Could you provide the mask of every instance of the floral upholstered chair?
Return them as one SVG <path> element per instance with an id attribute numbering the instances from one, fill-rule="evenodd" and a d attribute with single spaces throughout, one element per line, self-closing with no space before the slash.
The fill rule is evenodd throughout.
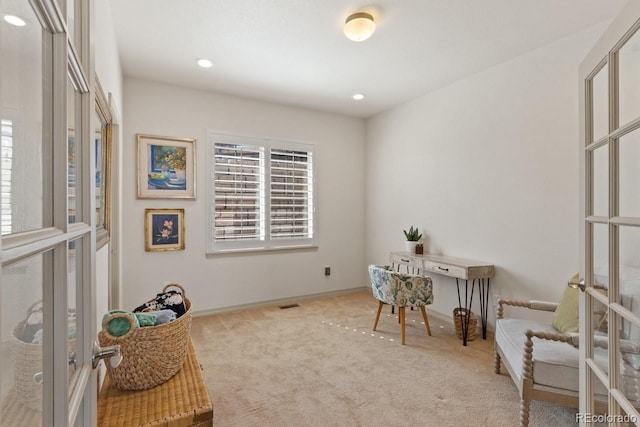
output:
<path id="1" fill-rule="evenodd" d="M 370 265 L 368 269 L 370 277 L 373 295 L 379 302 L 379 306 L 377 312 L 373 329 L 376 330 L 382 308 L 384 304 L 388 304 L 398 306 L 399 318 L 401 326 L 401 339 L 403 346 L 405 343 L 405 307 L 420 307 L 428 335 L 431 336 L 430 327 L 425 307 L 428 304 L 433 303 L 433 295 L 432 291 L 433 287 L 431 278 L 426 276 L 418 275 L 401 274 L 393 271 L 388 266 L 382 266 Z"/>

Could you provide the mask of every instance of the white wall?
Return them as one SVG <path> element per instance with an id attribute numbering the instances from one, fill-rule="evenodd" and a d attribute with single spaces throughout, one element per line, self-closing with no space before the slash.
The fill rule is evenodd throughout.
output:
<path id="1" fill-rule="evenodd" d="M 120 113 L 122 106 L 122 74 L 110 4 L 107 0 L 95 0 L 95 34 L 95 70 L 103 90 L 110 100 L 114 123 L 121 123 Z M 113 150 L 111 178 L 113 199 L 112 200 L 112 218 L 111 241 L 96 253 L 96 284 L 98 327 L 100 326 L 102 315 L 109 309 L 109 290 L 110 282 L 120 283 L 121 277 L 118 266 L 121 255 L 118 250 L 119 235 L 119 215 L 118 211 L 120 198 L 119 181 L 122 166 L 117 154 L 122 151 L 118 145 L 121 140 L 121 133 L 119 127 L 115 127 L 113 137 Z M 114 249 L 113 258 L 109 252 Z M 115 263 L 116 269 L 111 268 Z"/>
<path id="2" fill-rule="evenodd" d="M 403 250 L 403 229 L 416 224 L 427 236 L 425 251 L 489 262 L 496 265 L 496 277 L 491 282 L 490 325 L 492 321 L 496 298 L 559 300 L 569 278 L 578 271 L 578 132 L 578 64 L 605 28 L 599 25 L 494 67 L 377 116 L 367 121 L 367 262 L 386 263 L 390 250 Z M 454 279 L 433 275 L 435 302 L 431 309 L 450 316 L 457 301 Z M 473 310 L 479 314 L 478 297 L 476 293 Z"/>
<path id="3" fill-rule="evenodd" d="M 123 84 L 122 73 L 114 27 L 114 23 L 109 2 L 108 0 L 95 0 L 95 69 L 105 94 L 111 94 L 115 103 L 118 108 L 122 108 L 122 88 Z"/>
<path id="4" fill-rule="evenodd" d="M 125 79 L 124 88 L 123 225 L 123 287 L 124 293 L 123 308 L 130 309 L 154 296 L 166 282 L 178 282 L 185 287 L 196 312 L 285 298 L 315 294 L 365 286 L 367 282 L 365 261 L 364 184 L 365 130 L 364 121 L 360 119 L 273 104 L 134 79 Z M 207 205 L 206 129 L 316 143 L 317 160 L 317 213 L 319 244 L 318 250 L 286 251 L 232 255 L 206 255 Z M 135 137 L 137 133 L 196 138 L 197 182 L 197 200 L 136 199 L 136 158 Z M 186 247 L 184 251 L 144 252 L 144 208 L 185 208 Z M 324 266 L 332 266 L 332 276 L 324 277 Z"/>

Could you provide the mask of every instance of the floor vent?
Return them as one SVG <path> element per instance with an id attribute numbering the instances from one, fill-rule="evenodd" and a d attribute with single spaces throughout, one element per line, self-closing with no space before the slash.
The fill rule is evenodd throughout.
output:
<path id="1" fill-rule="evenodd" d="M 299 304 L 295 303 L 293 304 L 291 304 L 279 306 L 280 309 L 287 309 L 297 307 L 299 307 Z"/>

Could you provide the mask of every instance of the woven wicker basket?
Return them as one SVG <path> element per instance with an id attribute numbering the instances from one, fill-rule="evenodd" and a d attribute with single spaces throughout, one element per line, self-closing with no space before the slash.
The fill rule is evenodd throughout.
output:
<path id="1" fill-rule="evenodd" d="M 26 319 L 17 324 L 13 329 L 12 334 L 12 352 L 14 360 L 14 378 L 16 386 L 16 394 L 21 404 L 31 409 L 42 411 L 42 383 L 35 380 L 35 373 L 43 373 L 43 355 L 42 344 L 35 344 L 23 341 L 20 338 L 26 322 Z M 40 299 L 30 306 L 27 310 L 27 319 L 35 306 L 42 303 Z M 69 338 L 68 348 L 71 349 L 75 348 L 75 338 Z M 75 309 L 69 309 L 69 313 L 75 313 Z M 69 370 L 69 377 L 73 372 Z"/>
<path id="2" fill-rule="evenodd" d="M 459 339 L 463 339 L 462 323 L 467 313 L 467 308 L 463 308 L 457 307 L 453 309 L 453 315 L 456 333 Z M 470 315 L 469 320 L 469 324 L 467 334 L 467 341 L 471 341 L 476 337 L 477 327 L 477 318 L 472 311 L 469 311 Z"/>
<path id="3" fill-rule="evenodd" d="M 38 410 L 42 410 L 42 384 L 35 381 L 34 377 L 36 373 L 42 372 L 43 366 L 42 345 L 29 343 L 23 341 L 18 338 L 24 328 L 25 320 L 14 326 L 12 337 L 13 344 L 12 349 L 15 363 L 14 376 L 16 387 L 16 393 L 20 403 L 32 409 Z"/>
<path id="4" fill-rule="evenodd" d="M 123 358 L 119 366 L 114 368 L 107 362 L 107 370 L 112 384 L 120 390 L 143 390 L 152 388 L 163 383 L 175 375 L 182 367 L 187 353 L 190 336 L 190 329 L 192 317 L 190 300 L 186 297 L 184 289 L 179 284 L 169 284 L 163 288 L 163 293 L 170 287 L 176 287 L 180 289 L 185 302 L 186 312 L 181 316 L 172 322 L 160 325 L 134 328 L 133 321 L 130 316 L 124 313 L 113 314 L 102 321 L 102 330 L 97 334 L 101 346 L 110 346 L 119 344 Z M 121 336 L 113 336 L 108 332 L 107 327 L 108 322 L 117 317 L 127 318 L 132 323 L 128 332 Z"/>

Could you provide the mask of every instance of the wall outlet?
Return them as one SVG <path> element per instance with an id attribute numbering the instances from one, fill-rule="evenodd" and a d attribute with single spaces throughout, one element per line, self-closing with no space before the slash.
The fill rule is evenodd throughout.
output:
<path id="1" fill-rule="evenodd" d="M 325 276 L 330 276 L 331 272 L 331 269 L 328 265 L 327 268 L 326 266 L 324 270 L 325 272 Z"/>

